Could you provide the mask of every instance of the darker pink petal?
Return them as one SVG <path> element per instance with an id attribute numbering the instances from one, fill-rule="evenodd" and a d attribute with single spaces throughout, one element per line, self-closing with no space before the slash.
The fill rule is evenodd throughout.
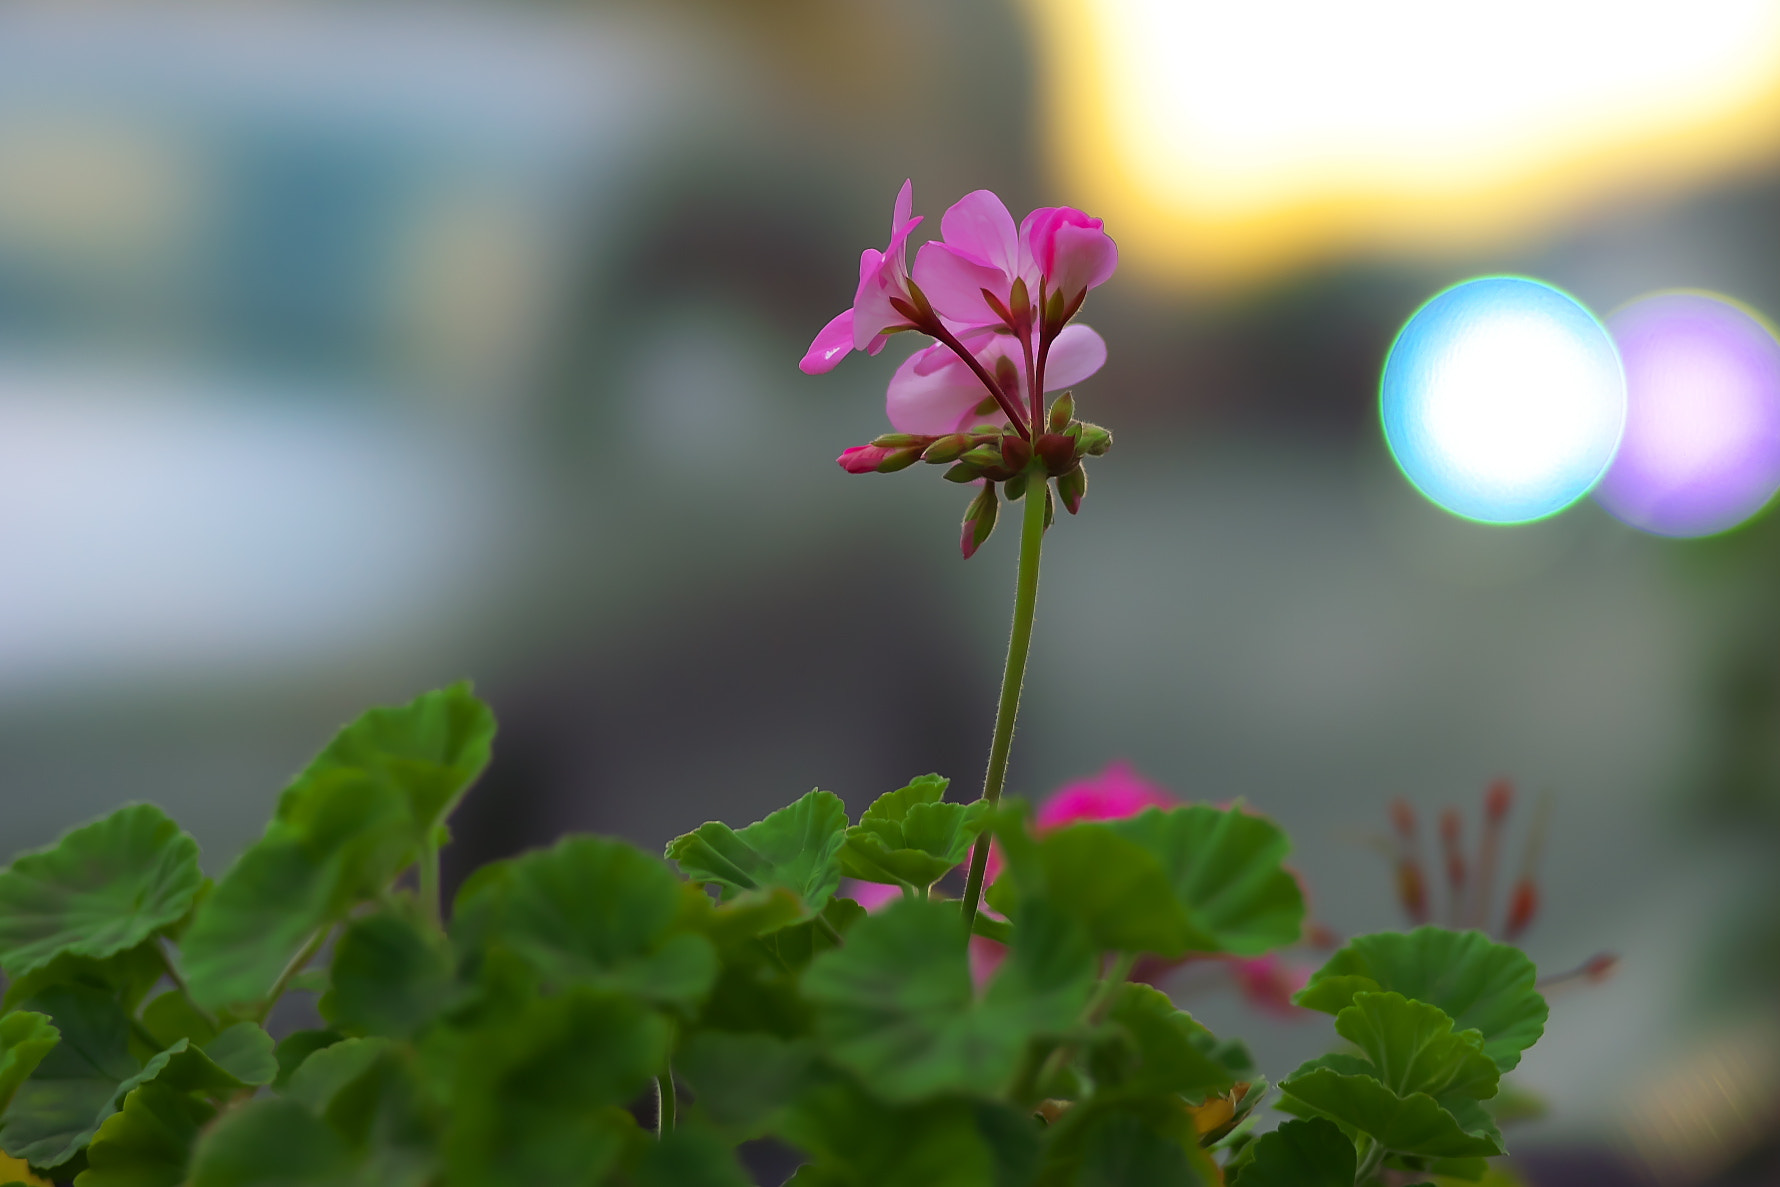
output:
<path id="1" fill-rule="evenodd" d="M 1177 806 L 1181 802 L 1164 789 L 1142 778 L 1126 762 L 1114 762 L 1098 775 L 1066 785 L 1051 797 L 1038 812 L 1035 822 L 1036 829 L 1041 832 L 1080 821 L 1107 820 L 1132 816 L 1150 807 L 1169 808 Z"/>
<path id="2" fill-rule="evenodd" d="M 1027 246 L 1051 293 L 1062 293 L 1067 301 L 1108 280 L 1117 266 L 1117 244 L 1103 231 L 1103 222 L 1069 206 L 1035 210 L 1022 227 Z"/>
<path id="3" fill-rule="evenodd" d="M 893 451 L 883 447 L 867 445 L 847 448 L 836 460 L 838 464 L 849 473 L 860 474 L 875 472 L 878 466 Z"/>
<path id="4" fill-rule="evenodd" d="M 1287 964 L 1274 953 L 1254 958 L 1234 958 L 1229 961 L 1232 974 L 1243 996 L 1252 1005 L 1275 1016 L 1302 1018 L 1308 1014 L 1291 1000 L 1308 982 L 1311 972 L 1309 968 Z"/>
<path id="5" fill-rule="evenodd" d="M 813 375 L 825 373 L 833 369 L 845 355 L 855 349 L 853 327 L 854 311 L 850 308 L 838 315 L 825 325 L 815 338 L 799 365 L 804 373 Z"/>

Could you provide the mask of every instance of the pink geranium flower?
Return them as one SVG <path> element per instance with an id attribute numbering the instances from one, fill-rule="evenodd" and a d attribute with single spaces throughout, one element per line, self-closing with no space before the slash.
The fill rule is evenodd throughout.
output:
<path id="1" fill-rule="evenodd" d="M 985 402 L 985 391 L 974 370 L 946 345 L 935 345 L 915 352 L 896 370 L 887 390 L 887 418 L 899 432 L 938 435 L 954 433 L 974 424 L 999 424 L 1006 420 L 999 407 L 981 415 L 975 410 Z M 1048 391 L 1062 390 L 1095 374 L 1104 364 L 1108 353 L 1104 339 L 1087 325 L 1066 325 L 1052 345 L 1044 383 Z M 993 374 L 1005 359 L 1018 373 L 1022 346 L 1006 334 L 980 331 L 963 339 L 984 368 Z"/>
<path id="2" fill-rule="evenodd" d="M 924 244 L 917 254 L 913 276 L 934 307 L 946 319 L 967 326 L 1003 325 L 1019 334 L 1025 332 L 1014 287 L 1019 283 L 1029 303 L 1040 302 L 1041 295 L 1058 297 L 1068 313 L 1056 319 L 1052 332 L 1072 313 L 1087 290 L 1109 280 L 1117 264 L 1117 248 L 1099 220 L 1071 207 L 1046 207 L 1032 211 L 1017 228 L 1004 203 L 990 190 L 978 190 L 963 198 L 942 217 L 942 240 Z"/>
<path id="3" fill-rule="evenodd" d="M 1061 299 L 1065 319 L 1070 315 L 1088 290 L 1106 282 L 1117 266 L 1117 244 L 1103 231 L 1103 222 L 1071 207 L 1053 207 L 1036 209 L 1022 224 L 1021 237 L 1045 281 L 1047 293 Z"/>
<path id="4" fill-rule="evenodd" d="M 859 280 L 853 305 L 829 321 L 818 334 L 798 366 L 807 374 L 821 374 L 833 369 L 850 352 L 858 348 L 874 355 L 882 350 L 891 331 L 914 328 L 914 323 L 896 304 L 913 307 L 917 304 L 910 291 L 906 252 L 908 237 L 923 219 L 912 215 L 912 180 L 906 180 L 894 204 L 890 240 L 884 251 L 868 248 L 863 251 L 860 262 Z"/>
<path id="5" fill-rule="evenodd" d="M 1040 809 L 1035 820 L 1036 831 L 1042 832 L 1083 821 L 1119 819 L 1135 815 L 1149 807 L 1168 808 L 1179 806 L 1181 801 L 1169 792 L 1139 775 L 1128 762 L 1114 761 L 1098 775 L 1067 784 L 1052 795 Z"/>

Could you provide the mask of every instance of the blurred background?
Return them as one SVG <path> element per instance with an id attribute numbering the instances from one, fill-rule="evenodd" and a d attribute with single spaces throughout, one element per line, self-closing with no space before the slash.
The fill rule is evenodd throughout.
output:
<path id="1" fill-rule="evenodd" d="M 928 224 L 968 189 L 995 188 L 1015 210 L 1068 202 L 1107 219 L 1122 271 L 1084 310 L 1112 351 L 1077 403 L 1118 435 L 1081 512 L 1049 536 L 1032 669 L 1009 788 L 1036 799 L 1119 758 L 1186 799 L 1245 799 L 1288 827 L 1320 921 L 1339 935 L 1399 925 L 1384 839 L 1391 800 L 1470 811 L 1493 776 L 1554 797 L 1529 952 L 1550 973 L 1612 950 L 1618 975 L 1554 995 L 1551 1027 L 1517 1079 L 1553 1107 L 1511 1137 L 1530 1183 L 1780 1183 L 1766 1139 L 1780 1112 L 1780 529 L 1770 517 L 1698 542 L 1643 536 L 1588 503 L 1530 527 L 1481 527 L 1436 510 L 1396 473 L 1376 421 L 1378 371 L 1397 327 L 1432 293 L 1476 273 L 1525 272 L 1565 288 L 1601 314 L 1650 290 L 1700 286 L 1780 314 L 1780 6 L 1772 0 L 1508 0 L 1488 7 L 1282 0 L 582 0 L 578 3 L 16 3 L 0 8 L 0 822 L 18 850 L 130 798 L 159 800 L 198 837 L 215 874 L 259 831 L 285 778 L 360 709 L 470 675 L 503 721 L 495 764 L 458 817 L 454 871 L 583 828 L 656 846 L 713 816 L 744 823 L 817 784 L 860 806 L 926 770 L 980 780 L 1014 577 L 1012 532 L 962 563 L 955 526 L 966 498 L 931 470 L 850 479 L 832 458 L 883 429 L 882 388 L 906 347 L 811 380 L 795 368 L 813 333 L 852 298 L 859 249 L 884 244 L 895 189 L 909 176 Z M 1180 1000 L 1215 1026 L 1241 1031 L 1274 1077 L 1331 1042 L 1327 1020 L 1269 1021 L 1216 979 L 1185 978 Z"/>

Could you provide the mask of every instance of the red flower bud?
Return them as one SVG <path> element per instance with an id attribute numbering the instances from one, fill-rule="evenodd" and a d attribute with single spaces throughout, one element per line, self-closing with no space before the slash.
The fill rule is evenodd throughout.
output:
<path id="1" fill-rule="evenodd" d="M 1413 808 L 1405 799 L 1399 798 L 1392 802 L 1390 809 L 1393 826 L 1400 837 L 1406 841 L 1413 841 L 1417 828 L 1417 818 Z"/>
<path id="2" fill-rule="evenodd" d="M 1485 810 L 1487 819 L 1493 823 L 1500 823 L 1511 810 L 1514 794 L 1512 782 L 1506 778 L 1498 778 L 1489 785 L 1485 799 Z"/>
<path id="3" fill-rule="evenodd" d="M 836 459 L 838 464 L 849 473 L 860 474 L 876 472 L 880 463 L 893 452 L 890 448 L 872 445 L 849 447 Z"/>
<path id="4" fill-rule="evenodd" d="M 1399 899 L 1411 922 L 1417 925 L 1427 922 L 1429 917 L 1426 881 L 1420 863 L 1412 859 L 1399 862 L 1397 870 L 1397 887 Z"/>
<path id="5" fill-rule="evenodd" d="M 1504 939 L 1513 940 L 1523 933 L 1533 920 L 1538 910 L 1540 897 L 1535 882 L 1530 878 L 1522 877 L 1516 884 L 1511 893 L 1508 913 L 1504 929 Z"/>

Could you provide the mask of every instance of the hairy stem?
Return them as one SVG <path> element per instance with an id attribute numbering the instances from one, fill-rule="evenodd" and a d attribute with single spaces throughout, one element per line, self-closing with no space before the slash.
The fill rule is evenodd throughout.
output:
<path id="1" fill-rule="evenodd" d="M 674 1129 L 676 1118 L 677 1102 L 671 1068 L 656 1076 L 658 1114 L 657 1119 L 657 1137 L 661 1138 Z"/>
<path id="2" fill-rule="evenodd" d="M 1048 481 L 1041 466 L 1028 471 L 1013 621 L 982 799 L 997 804 L 1002 793 L 1031 639 L 1038 586 L 1040 556 L 1044 529 L 1045 490 Z M 963 903 L 964 918 L 967 929 L 973 925 L 979 907 L 990 843 L 989 833 L 982 834 L 973 848 Z"/>

